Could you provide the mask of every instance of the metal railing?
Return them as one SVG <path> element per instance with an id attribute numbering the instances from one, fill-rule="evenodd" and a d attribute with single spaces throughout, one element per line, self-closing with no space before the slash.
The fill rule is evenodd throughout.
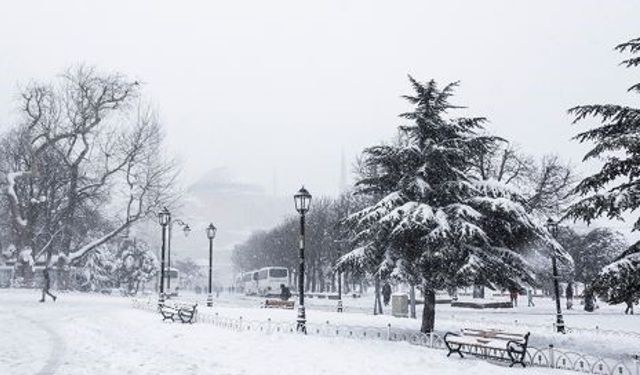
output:
<path id="1" fill-rule="evenodd" d="M 529 366 L 553 368 L 592 374 L 621 375 L 640 375 L 640 359 L 637 355 L 619 360 L 599 357 L 572 351 L 564 351 L 556 349 L 550 344 L 547 348 L 528 347 L 525 363 Z M 364 340 L 375 340 L 405 342 L 434 349 L 445 350 L 446 346 L 442 334 L 436 333 L 427 334 L 413 330 L 393 327 L 389 324 L 385 327 L 375 327 L 352 325 L 336 325 L 327 321 L 322 324 L 307 322 L 307 335 L 330 337 L 339 337 Z M 210 324 L 216 327 L 238 331 L 257 332 L 267 334 L 296 334 L 296 325 L 294 321 L 290 322 L 272 321 L 270 318 L 266 320 L 249 320 L 242 317 L 234 318 L 200 310 L 195 318 L 198 323 Z M 158 305 L 156 301 L 133 298 L 133 304 L 134 308 L 152 311 L 158 311 Z M 504 353 L 496 352 L 491 355 L 508 359 Z"/>

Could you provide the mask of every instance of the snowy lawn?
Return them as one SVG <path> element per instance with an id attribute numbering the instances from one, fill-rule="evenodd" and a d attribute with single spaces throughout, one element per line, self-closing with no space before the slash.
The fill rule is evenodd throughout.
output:
<path id="1" fill-rule="evenodd" d="M 463 328 L 498 328 L 510 330 L 531 332 L 530 345 L 539 348 L 546 348 L 551 343 L 559 350 L 579 352 L 597 357 L 626 360 L 640 353 L 640 315 L 624 315 L 622 306 L 609 306 L 601 303 L 600 308 L 593 313 L 585 312 L 577 302 L 573 310 L 563 311 L 565 322 L 569 327 L 575 329 L 564 335 L 556 333 L 553 326 L 555 319 L 555 303 L 550 299 L 537 297 L 535 307 L 526 307 L 526 301 L 521 299 L 521 306 L 511 309 L 487 309 L 481 310 L 453 307 L 449 305 L 436 305 L 436 331 L 443 334 L 447 331 L 457 331 Z M 422 306 L 417 306 L 418 319 L 398 318 L 390 316 L 390 306 L 384 308 L 385 315 L 371 316 L 373 301 L 371 297 L 356 298 L 344 298 L 345 313 L 335 313 L 336 301 L 316 298 L 306 300 L 308 321 L 315 323 L 323 323 L 328 321 L 334 324 L 385 327 L 390 323 L 393 327 L 419 330 Z M 291 310 L 261 309 L 259 307 L 264 298 L 222 294 L 214 303 L 213 311 L 227 317 L 253 320 L 294 321 L 296 312 Z M 186 294 L 180 299 L 189 300 L 199 300 L 204 306 L 204 295 Z"/>
<path id="2" fill-rule="evenodd" d="M 309 374 L 460 374 L 570 374 L 563 371 L 538 368 L 513 369 L 470 358 L 445 358 L 445 352 L 401 343 L 287 335 L 266 335 L 221 329 L 205 324 L 186 325 L 161 322 L 159 314 L 130 308 L 131 302 L 125 298 L 80 294 L 62 294 L 56 303 L 38 304 L 39 293 L 29 290 L 0 290 L 0 374 L 84 374 L 299 374 L 304 371 Z"/>

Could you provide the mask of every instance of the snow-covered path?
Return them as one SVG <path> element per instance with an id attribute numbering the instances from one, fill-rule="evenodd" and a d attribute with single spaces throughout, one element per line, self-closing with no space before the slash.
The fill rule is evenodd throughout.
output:
<path id="1" fill-rule="evenodd" d="M 38 296 L 31 291 L 0 291 L 0 374 L 22 375 L 45 374 L 241 374 L 298 374 L 304 371 L 309 374 L 437 374 L 457 374 L 461 373 L 498 375 L 518 373 L 524 375 L 565 374 L 561 371 L 542 369 L 512 369 L 469 358 L 446 358 L 444 352 L 400 343 L 286 335 L 263 335 L 258 333 L 229 331 L 204 324 L 189 325 L 162 323 L 158 315 L 150 312 L 132 309 L 129 301 L 124 298 L 74 294 L 62 295 L 57 303 L 37 304 Z"/>

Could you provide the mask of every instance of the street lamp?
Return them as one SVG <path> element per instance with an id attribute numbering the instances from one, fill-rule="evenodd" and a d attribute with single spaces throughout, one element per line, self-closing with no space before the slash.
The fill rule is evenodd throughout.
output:
<path id="1" fill-rule="evenodd" d="M 213 240 L 215 237 L 217 229 L 211 222 L 206 230 L 207 237 L 209 240 L 209 271 L 208 288 L 207 307 L 213 307 L 212 284 L 212 260 L 213 244 Z"/>
<path id="2" fill-rule="evenodd" d="M 167 278 L 167 289 L 170 294 L 171 286 L 171 254 L 172 236 L 172 232 L 173 224 L 175 223 L 181 226 L 183 230 L 185 237 L 188 237 L 189 233 L 190 233 L 191 229 L 187 223 L 178 218 L 170 218 L 168 225 L 168 232 L 167 257 L 167 267 L 168 271 Z"/>
<path id="3" fill-rule="evenodd" d="M 312 196 L 309 193 L 303 186 L 294 196 L 295 207 L 300 215 L 300 231 L 299 254 L 298 290 L 299 297 L 299 301 L 297 321 L 297 331 L 306 334 L 306 319 L 304 303 L 304 278 L 305 268 L 304 259 L 305 237 L 305 215 L 309 210 Z"/>
<path id="4" fill-rule="evenodd" d="M 560 294 L 556 256 L 556 252 L 554 247 L 552 255 L 552 270 L 553 274 L 554 288 L 556 304 L 556 325 L 558 333 L 565 333 L 565 328 L 561 308 L 560 298 Z M 548 218 L 546 225 L 547 229 L 555 240 L 558 230 L 558 223 L 550 218 Z"/>
<path id="5" fill-rule="evenodd" d="M 337 312 L 341 313 L 342 311 L 343 313 L 342 293 L 342 273 L 340 272 L 338 272 L 338 293 Z"/>
<path id="6" fill-rule="evenodd" d="M 158 214 L 158 219 L 160 224 L 162 228 L 162 238 L 161 261 L 161 266 L 160 285 L 159 298 L 158 303 L 161 307 L 164 303 L 165 298 L 164 293 L 164 281 L 165 259 L 166 237 L 166 232 L 167 226 L 170 221 L 170 213 L 165 206 Z"/>

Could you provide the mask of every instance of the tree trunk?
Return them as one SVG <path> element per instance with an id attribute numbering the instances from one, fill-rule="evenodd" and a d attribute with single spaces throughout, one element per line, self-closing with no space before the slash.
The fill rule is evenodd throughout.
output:
<path id="1" fill-rule="evenodd" d="M 414 319 L 416 318 L 416 306 L 415 289 L 415 285 L 411 284 L 410 291 L 410 317 Z"/>
<path id="2" fill-rule="evenodd" d="M 343 275 L 342 284 L 343 282 L 344 293 L 349 294 L 350 292 L 349 274 L 348 271 L 345 271 Z"/>
<path id="3" fill-rule="evenodd" d="M 425 333 L 429 333 L 433 332 L 434 328 L 435 318 L 435 291 L 432 289 L 428 289 L 426 286 L 423 295 L 424 293 L 424 307 L 423 311 L 421 328 L 421 332 Z"/>
<path id="4" fill-rule="evenodd" d="M 485 298 L 485 291 L 484 286 L 480 285 L 474 285 L 473 288 L 473 298 Z"/>
<path id="5" fill-rule="evenodd" d="M 62 232 L 61 246 L 61 250 L 63 253 L 68 255 L 71 251 L 71 245 L 77 207 L 77 194 L 79 173 L 77 164 L 70 165 L 69 189 L 67 195 L 67 206 L 65 214 L 65 219 L 64 228 Z"/>
<path id="6" fill-rule="evenodd" d="M 383 314 L 382 307 L 382 305 L 380 295 L 380 281 L 378 277 L 376 277 L 374 283 L 374 295 L 375 293 L 374 302 L 374 315 Z"/>
<path id="7" fill-rule="evenodd" d="M 323 269 L 319 269 L 318 274 L 319 292 L 325 292 L 326 290 L 326 281 L 325 276 L 322 270 Z"/>
<path id="8" fill-rule="evenodd" d="M 330 286 L 330 290 L 328 290 L 332 293 L 335 293 L 337 289 L 336 286 L 337 277 L 335 272 L 333 272 L 332 271 L 330 280 L 331 280 Z"/>

